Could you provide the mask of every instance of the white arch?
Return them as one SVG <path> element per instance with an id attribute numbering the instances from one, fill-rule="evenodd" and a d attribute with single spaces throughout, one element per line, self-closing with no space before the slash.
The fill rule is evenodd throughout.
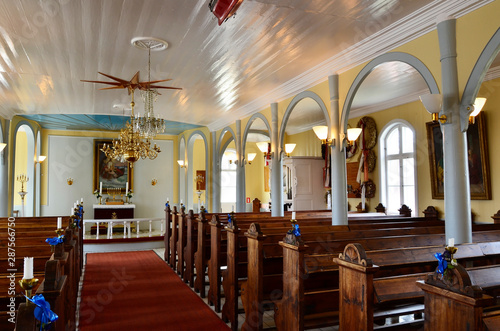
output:
<path id="1" fill-rule="evenodd" d="M 462 132 L 466 132 L 469 124 L 468 117 L 472 110 L 469 106 L 474 104 L 474 102 L 485 76 L 491 64 L 499 53 L 500 51 L 500 27 L 494 34 L 483 50 L 476 63 L 470 75 L 463 93 L 460 108 L 461 126 Z"/>
<path id="2" fill-rule="evenodd" d="M 419 72 L 427 85 L 432 94 L 439 94 L 439 89 L 435 80 L 430 70 L 426 67 L 424 63 L 414 56 L 403 52 L 392 52 L 390 53 L 382 54 L 371 61 L 359 72 L 352 84 L 348 92 L 342 111 L 340 125 L 340 132 L 346 133 L 350 110 L 352 103 L 357 92 L 363 82 L 370 73 L 379 65 L 386 62 L 392 62 L 396 61 L 403 62 L 411 66 Z"/>
<path id="3" fill-rule="evenodd" d="M 267 128 L 269 138 L 271 135 L 271 128 L 267 119 L 265 116 L 259 113 L 256 113 L 250 118 L 246 125 L 242 139 L 242 155 L 244 156 L 246 152 L 246 144 L 248 136 L 249 132 L 250 134 L 250 129 L 254 121 L 260 118 L 263 121 Z"/>
<path id="4" fill-rule="evenodd" d="M 279 135 L 279 150 L 280 152 L 284 150 L 284 141 L 285 131 L 286 125 L 291 114 L 296 105 L 302 100 L 306 98 L 310 98 L 317 102 L 319 106 L 323 112 L 326 121 L 329 128 L 331 127 L 329 114 L 327 109 L 323 101 L 316 93 L 309 91 L 303 91 L 295 96 L 291 101 L 286 110 L 282 120 Z"/>

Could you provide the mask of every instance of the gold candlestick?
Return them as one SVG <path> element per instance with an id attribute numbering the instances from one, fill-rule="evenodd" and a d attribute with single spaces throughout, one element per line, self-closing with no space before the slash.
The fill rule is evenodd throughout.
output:
<path id="1" fill-rule="evenodd" d="M 29 279 L 24 279 L 24 278 L 19 281 L 21 288 L 25 290 L 27 299 L 26 300 L 26 305 L 30 305 L 31 303 L 29 299 L 28 301 L 28 297 L 30 300 L 32 297 L 32 289 L 38 284 L 39 280 L 40 279 L 35 278 Z"/>

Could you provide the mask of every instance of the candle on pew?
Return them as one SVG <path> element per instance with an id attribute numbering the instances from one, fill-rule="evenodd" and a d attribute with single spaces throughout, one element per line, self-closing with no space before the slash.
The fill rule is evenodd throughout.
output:
<path id="1" fill-rule="evenodd" d="M 25 257 L 24 260 L 24 272 L 23 279 L 33 279 L 33 257 Z"/>
<path id="2" fill-rule="evenodd" d="M 127 180 L 126 184 L 126 188 L 125 193 L 128 193 L 129 184 Z"/>
<path id="3" fill-rule="evenodd" d="M 57 220 L 57 229 L 61 229 L 62 227 L 62 217 L 58 217 Z"/>
<path id="4" fill-rule="evenodd" d="M 448 243 L 448 247 L 454 247 L 454 238 L 449 238 Z"/>
<path id="5" fill-rule="evenodd" d="M 183 204 L 183 200 L 181 198 L 180 202 L 181 206 Z"/>
<path id="6" fill-rule="evenodd" d="M 102 195 L 102 182 L 100 182 L 99 195 Z"/>
<path id="7" fill-rule="evenodd" d="M 232 212 L 234 212 L 234 205 L 232 205 Z"/>
<path id="8" fill-rule="evenodd" d="M 83 198 L 81 198 L 81 203 L 83 206 Z"/>
<path id="9" fill-rule="evenodd" d="M 74 213 L 74 208 L 71 208 L 70 213 L 70 215 L 73 215 Z"/>
<path id="10" fill-rule="evenodd" d="M 293 210 L 291 219 L 294 220 L 296 219 L 296 212 L 294 211 Z"/>
<path id="11" fill-rule="evenodd" d="M 168 196 L 166 200 L 168 204 L 169 201 L 169 197 Z"/>

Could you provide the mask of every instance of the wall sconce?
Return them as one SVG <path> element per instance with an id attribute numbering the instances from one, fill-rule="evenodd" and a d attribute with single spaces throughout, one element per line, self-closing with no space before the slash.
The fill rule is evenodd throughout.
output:
<path id="1" fill-rule="evenodd" d="M 475 99 L 474 105 L 467 107 L 467 109 L 468 111 L 472 109 L 472 111 L 469 116 L 469 122 L 470 124 L 474 124 L 475 122 L 475 118 L 480 112 L 484 106 L 487 100 L 487 99 L 483 97 L 479 97 Z"/>
<path id="2" fill-rule="evenodd" d="M 74 181 L 73 178 L 67 178 L 67 183 L 70 187 L 72 185 Z"/>
<path id="3" fill-rule="evenodd" d="M 256 144 L 259 149 L 263 154 L 264 152 L 264 156 L 265 158 L 269 158 L 271 157 L 271 153 L 269 151 L 269 142 L 257 142 Z"/>
<path id="4" fill-rule="evenodd" d="M 2 150 L 8 145 L 5 143 L 0 143 L 0 152 L 4 151 Z"/>
<path id="5" fill-rule="evenodd" d="M 38 160 L 35 160 L 35 162 L 41 164 L 46 158 L 46 156 L 42 155 L 41 154 L 38 158 Z"/>
<path id="6" fill-rule="evenodd" d="M 154 178 L 151 180 L 151 185 L 154 186 L 156 185 L 158 181 L 156 180 L 158 179 Z"/>
<path id="7" fill-rule="evenodd" d="M 432 113 L 432 121 L 436 122 L 439 121 L 444 124 L 445 122 L 446 124 L 447 119 L 446 115 L 443 115 L 439 116 L 439 112 L 441 111 L 442 107 L 442 96 L 439 94 L 427 94 L 419 97 L 422 103 L 426 109 L 431 115 Z"/>
<path id="8" fill-rule="evenodd" d="M 354 141 L 356 141 L 362 132 L 362 128 L 348 128 L 347 131 L 347 137 L 348 145 L 350 146 L 352 145 Z"/>
<path id="9" fill-rule="evenodd" d="M 315 126 L 312 128 L 317 137 L 321 140 L 322 144 L 333 145 L 335 145 L 334 140 L 330 139 L 328 139 L 328 126 Z"/>
<path id="10" fill-rule="evenodd" d="M 181 168 L 186 168 L 186 164 L 185 164 L 184 160 L 177 160 L 177 162 Z"/>
<path id="11" fill-rule="evenodd" d="M 224 155 L 229 161 L 229 164 L 233 164 L 233 163 L 237 164 L 237 157 L 236 153 L 230 152 L 225 152 Z"/>
<path id="12" fill-rule="evenodd" d="M 248 153 L 247 156 L 248 164 L 251 164 L 252 162 L 255 158 L 257 154 L 258 153 Z"/>
<path id="13" fill-rule="evenodd" d="M 285 153 L 287 157 L 290 157 L 291 152 L 292 153 L 296 146 L 296 144 L 290 143 L 289 144 L 285 144 Z"/>

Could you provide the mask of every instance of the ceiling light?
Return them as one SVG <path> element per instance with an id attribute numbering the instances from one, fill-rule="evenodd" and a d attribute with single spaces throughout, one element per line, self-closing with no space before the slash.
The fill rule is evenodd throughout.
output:
<path id="1" fill-rule="evenodd" d="M 267 142 L 257 142 L 256 144 L 259 149 L 262 153 L 267 153 L 268 151 L 268 147 L 269 143 Z"/>
<path id="2" fill-rule="evenodd" d="M 5 143 L 0 143 L 0 152 L 4 151 L 2 150 L 8 145 Z"/>

